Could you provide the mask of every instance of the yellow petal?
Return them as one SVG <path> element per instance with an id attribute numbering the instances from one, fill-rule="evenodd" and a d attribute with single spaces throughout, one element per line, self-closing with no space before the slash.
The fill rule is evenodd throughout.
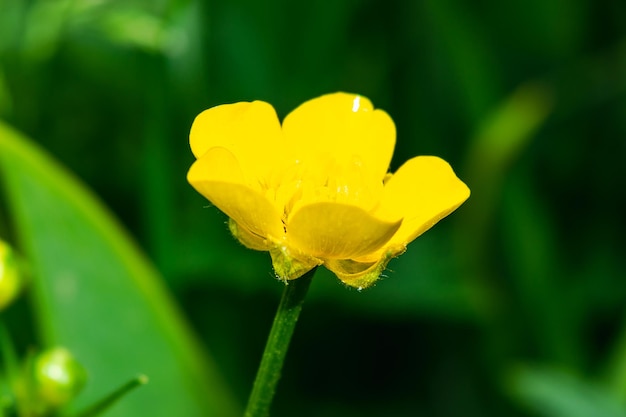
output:
<path id="1" fill-rule="evenodd" d="M 208 150 L 214 147 L 222 147 L 228 149 L 238 160 L 245 171 L 263 178 L 272 167 L 272 162 L 282 157 L 281 153 L 285 147 L 280 124 L 274 109 L 269 103 L 258 101 L 222 105 L 206 110 L 197 116 L 193 123 L 190 134 L 190 144 L 193 154 L 198 158 L 202 157 Z"/>
<path id="2" fill-rule="evenodd" d="M 384 252 L 378 260 L 370 262 L 360 262 L 353 260 L 328 260 L 323 264 L 331 271 L 345 284 L 360 290 L 368 287 L 374 284 L 379 278 L 384 271 L 388 263 L 394 256 L 390 253 Z"/>
<path id="3" fill-rule="evenodd" d="M 298 150 L 297 158 L 304 161 L 321 158 L 326 159 L 329 154 L 341 164 L 351 163 L 356 157 L 381 180 L 387 171 L 395 144 L 395 126 L 388 114 L 381 110 L 374 110 L 373 105 L 367 98 L 353 94 L 335 93 L 322 96 L 303 103 L 287 116 L 283 123 L 283 130 L 286 140 Z"/>
<path id="4" fill-rule="evenodd" d="M 401 226 L 385 247 L 388 248 L 403 247 L 453 211 L 465 201 L 470 196 L 470 190 L 462 181 L 458 179 L 449 164 L 440 158 L 432 156 L 419 156 L 411 159 L 401 166 L 399 170 L 385 183 L 381 207 L 381 211 L 391 218 L 403 217 L 403 221 Z"/>
<path id="5" fill-rule="evenodd" d="M 303 206 L 293 213 L 287 223 L 287 241 L 302 252 L 317 258 L 330 259 L 339 259 L 359 257 L 375 251 L 384 245 L 400 227 L 401 221 L 383 221 L 372 216 L 364 210 L 356 206 L 336 203 L 322 202 Z"/>
<path id="6" fill-rule="evenodd" d="M 236 159 L 229 150 L 222 148 L 212 148 L 193 164 L 188 173 L 188 181 L 196 190 L 248 232 L 263 238 L 271 237 L 278 240 L 284 233 L 281 217 L 282 213 L 262 194 L 258 188 L 247 183 Z"/>

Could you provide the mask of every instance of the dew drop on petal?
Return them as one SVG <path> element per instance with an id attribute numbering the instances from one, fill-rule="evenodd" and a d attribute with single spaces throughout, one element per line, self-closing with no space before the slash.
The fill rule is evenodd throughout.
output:
<path id="1" fill-rule="evenodd" d="M 360 105 L 360 96 L 356 96 L 353 101 L 352 111 L 355 112 L 359 111 Z"/>

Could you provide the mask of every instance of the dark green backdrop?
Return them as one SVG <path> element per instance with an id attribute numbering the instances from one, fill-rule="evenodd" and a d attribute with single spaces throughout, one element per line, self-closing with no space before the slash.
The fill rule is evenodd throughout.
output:
<path id="1" fill-rule="evenodd" d="M 237 398 L 245 402 L 282 287 L 272 276 L 268 254 L 246 251 L 229 236 L 224 217 L 186 183 L 185 174 L 193 159 L 187 143 L 190 124 L 198 112 L 217 104 L 260 98 L 273 104 L 281 117 L 307 99 L 338 90 L 363 94 L 394 117 L 399 135 L 391 170 L 414 155 L 433 154 L 448 160 L 473 193 L 459 210 L 412 244 L 375 287 L 360 293 L 344 287 L 331 274 L 317 274 L 298 327 L 275 404 L 275 416 L 433 416 L 626 416 L 626 172 L 626 4 L 622 1 L 525 0 L 464 2 L 448 0 L 330 1 L 244 0 L 222 1 L 122 1 L 0 0 L 0 117 L 33 138 L 92 187 L 122 221 L 156 265 Z M 4 208 L 3 232 L 10 234 L 12 223 Z"/>

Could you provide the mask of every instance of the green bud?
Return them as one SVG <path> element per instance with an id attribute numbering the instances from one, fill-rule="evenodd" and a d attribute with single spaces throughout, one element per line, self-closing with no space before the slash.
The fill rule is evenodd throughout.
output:
<path id="1" fill-rule="evenodd" d="M 4 241 L 0 240 L 0 310 L 3 310 L 7 306 L 15 299 L 19 292 L 21 287 L 21 279 L 14 253 L 10 246 Z"/>
<path id="2" fill-rule="evenodd" d="M 77 361 L 67 349 L 59 347 L 41 352 L 34 360 L 33 367 L 35 387 L 37 395 L 41 401 L 49 406 L 58 407 L 67 403 L 77 396 L 86 383 L 86 372 L 82 365 Z"/>

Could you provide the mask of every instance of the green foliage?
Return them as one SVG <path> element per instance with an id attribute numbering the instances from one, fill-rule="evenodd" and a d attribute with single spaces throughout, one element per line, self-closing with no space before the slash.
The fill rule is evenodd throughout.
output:
<path id="1" fill-rule="evenodd" d="M 548 369 L 530 369 L 520 368 L 512 373 L 511 382 L 512 391 L 537 412 L 538 416 L 555 417 L 587 417 L 591 416 L 606 417 L 619 417 L 626 415 L 626 407 L 618 401 L 617 397 L 611 395 L 607 390 L 595 383 L 588 381 L 584 381 L 566 372 Z"/>
<path id="2" fill-rule="evenodd" d="M 0 155 L 5 190 L 22 248 L 33 265 L 34 275 L 31 290 L 42 344 L 48 346 L 63 345 L 72 351 L 97 383 L 89 385 L 77 403 L 80 407 L 91 403 L 132 375 L 141 372 L 151 375 L 154 383 L 118 405 L 112 415 L 134 415 L 143 414 L 169 416 L 179 413 L 186 415 L 233 415 L 229 398 L 209 364 L 198 349 L 154 271 L 108 214 L 80 184 L 33 145 L 4 125 L 0 124 Z"/>
<path id="3" fill-rule="evenodd" d="M 274 416 L 534 416 L 619 415 L 626 400 L 626 263 L 623 252 L 626 229 L 626 176 L 622 173 L 626 152 L 626 6 L 620 1 L 525 1 L 465 3 L 451 0 L 336 2 L 159 0 L 151 1 L 0 0 L 0 118 L 6 121 L 0 132 L 0 237 L 11 242 L 33 267 L 29 306 L 14 305 L 6 313 L 12 331 L 37 324 L 37 335 L 17 334 L 21 355 L 29 344 L 47 346 L 62 342 L 86 365 L 91 379 L 76 406 L 87 406 L 141 371 L 151 382 L 121 400 L 106 415 L 192 415 L 222 415 L 246 400 L 282 286 L 271 277 L 269 255 L 248 251 L 231 239 L 223 216 L 185 184 L 185 174 L 192 160 L 186 137 L 194 116 L 212 105 L 250 99 L 268 100 L 282 116 L 306 99 L 337 90 L 362 93 L 393 116 L 399 133 L 392 169 L 414 154 L 435 154 L 447 159 L 472 189 L 472 196 L 460 210 L 412 244 L 407 253 L 391 263 L 387 278 L 363 293 L 347 289 L 321 270 L 315 278 L 294 339 L 274 407 Z M 13 128 L 25 132 L 93 188 L 137 240 L 159 270 L 158 275 L 88 192 Z"/>

